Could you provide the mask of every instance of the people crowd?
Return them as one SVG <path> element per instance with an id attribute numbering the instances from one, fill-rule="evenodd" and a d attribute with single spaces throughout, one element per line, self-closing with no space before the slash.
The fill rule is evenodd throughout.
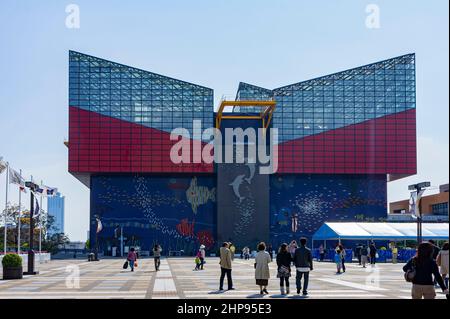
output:
<path id="1" fill-rule="evenodd" d="M 404 266 L 405 280 L 412 283 L 411 293 L 412 299 L 434 299 L 436 295 L 435 288 L 439 287 L 448 298 L 449 264 L 449 243 L 445 242 L 441 248 L 432 240 L 418 244 L 415 256 L 410 259 Z M 295 239 L 289 243 L 282 243 L 279 247 L 276 254 L 276 276 L 279 280 L 280 295 L 290 294 L 290 278 L 292 274 L 292 267 L 295 267 L 295 281 L 297 294 L 308 295 L 309 275 L 313 269 L 313 251 L 307 247 L 307 238 L 301 238 L 298 245 Z M 272 246 L 261 241 L 256 247 L 257 253 L 253 253 L 254 258 L 254 273 L 255 281 L 261 295 L 269 294 L 268 287 L 271 276 L 269 265 L 272 261 Z M 219 261 L 220 269 L 219 290 L 223 292 L 225 277 L 227 278 L 227 290 L 234 290 L 232 275 L 232 266 L 236 249 L 235 245 L 230 242 L 224 242 L 219 251 Z M 357 243 L 350 257 L 356 257 L 359 266 L 363 268 L 368 264 L 374 267 L 379 257 L 375 243 L 373 241 L 366 245 Z M 346 260 L 348 252 L 340 241 L 335 247 L 331 258 L 336 265 L 336 274 L 346 273 Z M 201 243 L 195 255 L 195 270 L 203 270 L 206 262 L 206 247 Z M 138 253 L 132 246 L 128 252 L 123 269 L 130 268 L 132 273 L 137 265 Z M 162 248 L 159 244 L 155 244 L 152 250 L 155 267 L 155 271 L 159 271 Z M 399 252 L 395 243 L 389 245 L 392 255 L 392 263 L 396 265 Z M 244 246 L 241 251 L 240 259 L 249 260 L 252 253 L 250 247 Z M 321 262 L 325 260 L 327 251 L 323 244 L 319 246 L 317 260 Z"/>

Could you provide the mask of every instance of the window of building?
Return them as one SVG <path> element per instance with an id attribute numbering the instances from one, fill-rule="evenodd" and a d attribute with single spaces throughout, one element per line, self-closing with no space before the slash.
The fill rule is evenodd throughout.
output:
<path id="1" fill-rule="evenodd" d="M 448 202 L 444 202 L 446 203 L 439 203 L 431 205 L 432 209 L 432 211 L 433 215 L 448 215 L 449 212 L 448 207 Z"/>

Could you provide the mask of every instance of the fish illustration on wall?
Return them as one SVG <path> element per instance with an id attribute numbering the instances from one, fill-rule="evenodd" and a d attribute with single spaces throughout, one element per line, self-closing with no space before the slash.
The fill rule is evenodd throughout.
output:
<path id="1" fill-rule="evenodd" d="M 197 208 L 201 205 L 206 204 L 210 200 L 215 203 L 215 195 L 216 191 L 214 187 L 211 190 L 204 186 L 198 186 L 196 176 L 191 180 L 190 187 L 186 191 L 187 201 L 191 204 L 194 214 L 197 214 Z"/>
<path id="2" fill-rule="evenodd" d="M 228 184 L 233 187 L 233 191 L 235 195 L 239 200 L 239 202 L 242 202 L 243 199 L 245 199 L 245 197 L 241 196 L 239 189 L 241 184 L 242 184 L 245 176 L 244 174 L 237 176 L 232 183 Z"/>

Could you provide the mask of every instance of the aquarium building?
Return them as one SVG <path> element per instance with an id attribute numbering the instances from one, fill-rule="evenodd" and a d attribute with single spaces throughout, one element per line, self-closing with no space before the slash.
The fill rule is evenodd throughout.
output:
<path id="1" fill-rule="evenodd" d="M 136 246 L 145 252 L 155 243 L 161 244 L 166 252 L 175 251 L 193 252 L 201 243 L 212 251 L 223 241 L 232 241 L 239 247 L 246 245 L 255 246 L 258 241 L 265 241 L 274 245 L 304 236 L 311 237 L 324 222 L 357 221 L 383 221 L 387 216 L 387 183 L 416 173 L 415 55 L 409 54 L 278 88 L 265 88 L 240 82 L 234 101 L 222 101 L 218 110 L 214 112 L 213 89 L 70 50 L 69 55 L 69 131 L 68 148 L 69 172 L 90 189 L 90 239 L 93 247 L 97 241 L 100 250 L 107 254 L 120 245 L 121 230 L 125 247 Z M 173 128 L 193 129 L 193 120 L 201 120 L 203 129 L 215 127 L 223 132 L 228 128 L 274 128 L 278 130 L 278 168 L 274 174 L 259 174 L 259 163 L 230 164 L 198 161 L 174 164 L 169 153 L 177 141 L 169 139 Z M 211 140 L 192 134 L 187 141 L 202 148 L 210 145 Z M 97 218 L 101 220 L 103 229 L 96 235 Z"/>

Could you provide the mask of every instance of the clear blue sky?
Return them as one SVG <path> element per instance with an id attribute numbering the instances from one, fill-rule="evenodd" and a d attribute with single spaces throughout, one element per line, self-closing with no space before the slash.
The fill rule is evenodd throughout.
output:
<path id="1" fill-rule="evenodd" d="M 389 200 L 408 198 L 407 184 L 427 178 L 435 186 L 448 181 L 449 135 L 449 72 L 449 21 L 447 0 L 425 1 L 400 0 L 392 1 L 273 0 L 133 1 L 31 1 L 1 0 L 0 6 L 0 154 L 17 170 L 21 168 L 27 176 L 31 175 L 49 185 L 58 187 L 66 197 L 66 230 L 72 240 L 85 240 L 88 226 L 89 193 L 87 188 L 67 173 L 67 150 L 62 141 L 68 136 L 68 50 L 71 49 L 214 88 L 216 101 L 222 94 L 234 96 L 239 80 L 270 88 L 277 87 L 411 52 L 416 52 L 417 82 L 418 175 L 389 184 Z M 67 29 L 65 6 L 71 3 L 79 5 L 81 22 L 80 29 Z M 366 29 L 366 4 L 375 3 L 380 7 L 380 29 Z M 0 207 L 4 207 L 4 173 L 0 178 Z M 17 190 L 11 186 L 12 201 L 17 200 Z"/>

